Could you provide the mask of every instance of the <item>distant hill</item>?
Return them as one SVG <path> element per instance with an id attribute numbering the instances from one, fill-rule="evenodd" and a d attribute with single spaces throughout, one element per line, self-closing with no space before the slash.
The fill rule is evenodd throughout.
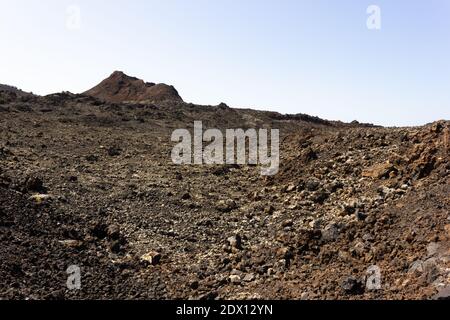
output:
<path id="1" fill-rule="evenodd" d="M 120 71 L 116 71 L 98 85 L 83 94 L 94 97 L 107 102 L 117 103 L 130 102 L 150 102 L 152 103 L 166 101 L 183 101 L 174 87 L 164 84 L 148 83 L 140 79 L 126 75 L 126 74 Z"/>
<path id="2" fill-rule="evenodd" d="M 14 93 L 19 96 L 29 96 L 34 94 L 30 93 L 29 93 L 10 85 L 0 84 L 0 92 L 3 92 Z"/>

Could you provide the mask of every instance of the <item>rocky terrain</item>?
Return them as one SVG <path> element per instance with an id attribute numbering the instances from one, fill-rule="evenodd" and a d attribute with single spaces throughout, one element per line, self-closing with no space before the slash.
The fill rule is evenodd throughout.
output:
<path id="1" fill-rule="evenodd" d="M 1 299 L 387 299 L 448 299 L 450 288 L 450 204 L 449 121 L 439 121 L 422 127 L 386 128 L 356 123 L 348 124 L 324 120 L 306 115 L 282 115 L 277 113 L 230 108 L 226 105 L 202 106 L 185 103 L 171 87 L 154 85 L 116 72 L 97 87 L 80 95 L 61 93 L 42 97 L 0 87 L 0 294 Z M 169 138 L 174 129 L 193 127 L 194 120 L 201 120 L 207 128 L 279 128 L 281 137 L 281 166 L 278 175 L 263 178 L 257 166 L 233 165 L 173 165 L 170 154 L 174 144 Z M 66 268 L 77 264 L 81 269 L 81 290 L 68 290 Z M 379 270 L 379 290 L 367 285 L 371 278 L 370 270 Z"/>

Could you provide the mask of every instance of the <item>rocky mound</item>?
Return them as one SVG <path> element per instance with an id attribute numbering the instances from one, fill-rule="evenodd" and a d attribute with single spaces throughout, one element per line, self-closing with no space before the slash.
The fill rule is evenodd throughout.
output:
<path id="1" fill-rule="evenodd" d="M 5 104 L 10 103 L 17 100 L 23 101 L 27 101 L 37 96 L 34 95 L 34 94 L 23 91 L 13 86 L 6 85 L 2 84 L 0 84 L 0 104 Z"/>
<path id="2" fill-rule="evenodd" d="M 0 84 L 0 92 L 7 92 L 14 93 L 18 95 L 33 95 L 30 93 L 28 93 L 21 90 L 16 87 L 2 84 Z"/>
<path id="3" fill-rule="evenodd" d="M 147 83 L 137 78 L 129 76 L 120 71 L 115 71 L 111 76 L 104 80 L 98 85 L 83 94 L 94 97 L 104 101 L 115 103 L 132 102 L 147 102 L 154 103 L 164 101 L 183 101 L 174 87 L 164 84 Z"/>

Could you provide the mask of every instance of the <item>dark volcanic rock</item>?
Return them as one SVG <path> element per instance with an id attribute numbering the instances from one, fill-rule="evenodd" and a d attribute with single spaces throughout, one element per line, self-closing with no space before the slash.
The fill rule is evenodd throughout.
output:
<path id="1" fill-rule="evenodd" d="M 343 291 L 345 294 L 354 295 L 358 295 L 364 293 L 365 289 L 364 284 L 364 282 L 354 277 L 346 277 L 342 282 L 341 287 Z"/>

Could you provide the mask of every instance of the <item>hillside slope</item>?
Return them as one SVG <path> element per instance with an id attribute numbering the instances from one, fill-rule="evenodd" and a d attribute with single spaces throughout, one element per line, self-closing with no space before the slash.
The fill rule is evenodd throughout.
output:
<path id="1" fill-rule="evenodd" d="M 212 107 L 167 100 L 157 103 L 109 103 L 90 96 L 61 93 L 24 101 L 18 98 L 0 104 L 0 258 L 0 298 L 37 299 L 262 299 L 428 299 L 446 295 L 450 281 L 450 205 L 449 120 L 415 128 L 386 128 L 336 123 L 307 116 L 285 116 L 270 112 L 233 109 L 223 105 Z M 172 163 L 170 153 L 174 145 L 169 139 L 174 129 L 192 128 L 194 120 L 203 120 L 205 128 L 279 128 L 281 137 L 281 165 L 279 175 L 262 178 L 258 167 L 241 165 L 179 166 Z M 66 288 L 67 268 L 74 264 L 81 267 L 82 289 L 76 292 Z M 373 291 L 366 286 L 369 268 L 380 270 L 381 289 Z"/>

